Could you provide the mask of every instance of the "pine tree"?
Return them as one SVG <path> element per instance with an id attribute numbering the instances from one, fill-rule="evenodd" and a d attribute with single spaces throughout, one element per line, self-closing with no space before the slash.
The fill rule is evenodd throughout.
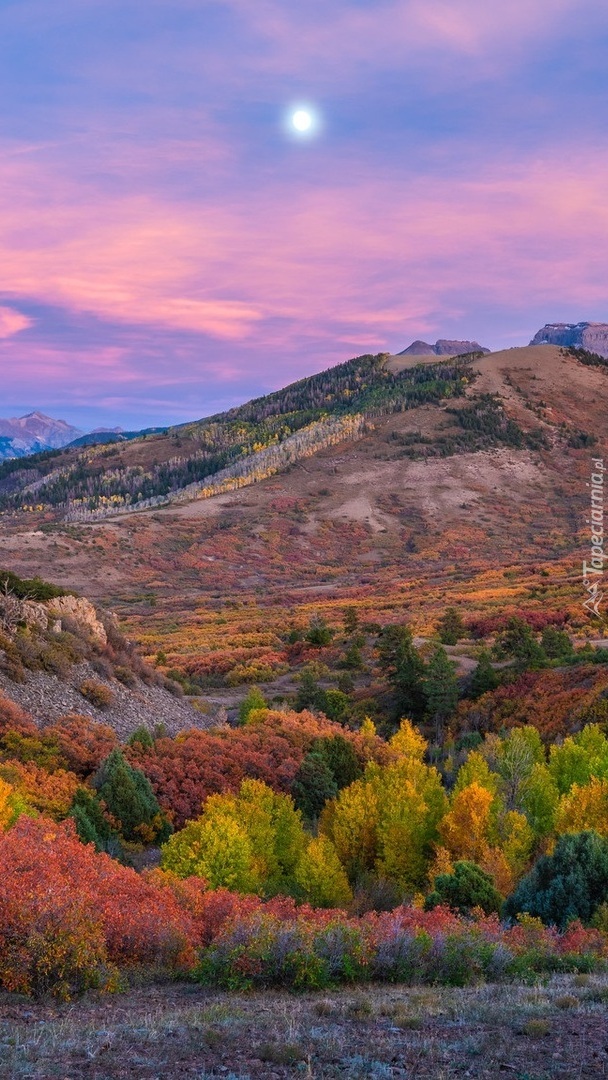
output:
<path id="1" fill-rule="evenodd" d="M 479 653 L 478 662 L 470 681 L 469 688 L 469 696 L 475 700 L 480 697 L 485 693 L 496 689 L 500 682 L 500 679 L 492 664 L 490 653 L 486 648 Z"/>
<path id="2" fill-rule="evenodd" d="M 333 631 L 327 624 L 324 618 L 320 616 L 314 616 L 310 622 L 309 628 L 306 634 L 306 639 L 308 643 L 318 647 L 324 647 L 330 645 L 333 637 Z"/>
<path id="3" fill-rule="evenodd" d="M 547 665 L 547 657 L 545 651 L 539 643 L 531 627 L 524 620 L 514 616 L 510 618 L 506 629 L 499 637 L 498 641 L 505 653 L 515 658 L 517 669 L 522 670 L 537 670 Z"/>
<path id="4" fill-rule="evenodd" d="M 503 912 L 506 917 L 513 918 L 519 913 L 525 912 L 561 929 L 573 920 L 589 921 L 608 895 L 608 840 L 590 831 L 560 836 L 553 854 L 541 857 L 532 869 L 522 880 L 515 891 L 507 900 Z"/>
<path id="5" fill-rule="evenodd" d="M 359 619 L 357 610 L 355 606 L 350 606 L 345 608 L 343 614 L 344 633 L 349 636 L 355 633 L 359 626 Z"/>
<path id="6" fill-rule="evenodd" d="M 479 908 L 487 914 L 499 912 L 502 904 L 502 898 L 495 886 L 491 876 L 473 862 L 462 860 L 456 862 L 451 873 L 438 875 L 435 879 L 434 890 L 426 899 L 425 909 L 430 910 L 439 905 L 446 905 L 464 915 L 469 914 L 473 908 Z"/>
<path id="7" fill-rule="evenodd" d="M 439 741 L 445 722 L 455 709 L 459 698 L 459 689 L 455 665 L 449 658 L 443 646 L 439 646 L 435 651 L 428 664 L 424 684 L 424 690 L 428 711 L 435 724 L 437 740 Z"/>
<path id="8" fill-rule="evenodd" d="M 131 767 L 120 750 L 116 747 L 101 765 L 93 780 L 93 784 L 100 798 L 105 804 L 110 814 L 120 822 L 121 834 L 127 842 L 151 842 L 156 839 L 161 842 L 167 839 L 172 830 L 157 801 L 150 782 L 142 771 Z"/>
<path id="9" fill-rule="evenodd" d="M 295 777 L 291 788 L 291 792 L 295 805 L 309 822 L 314 822 L 320 815 L 326 803 L 337 795 L 338 788 L 331 770 L 321 753 L 310 752 L 304 759 Z"/>
<path id="10" fill-rule="evenodd" d="M 541 637 L 541 645 L 549 659 L 563 660 L 571 657 L 573 653 L 573 646 L 570 638 L 566 631 L 557 629 L 556 627 L 549 625 L 544 628 Z"/>
<path id="11" fill-rule="evenodd" d="M 357 780 L 362 775 L 362 769 L 351 742 L 341 735 L 332 736 L 321 736 L 314 741 L 311 748 L 311 753 L 316 753 L 325 761 L 336 784 L 338 791 Z"/>
<path id="12" fill-rule="evenodd" d="M 396 719 L 407 715 L 417 722 L 424 714 L 426 703 L 423 684 L 424 664 L 413 643 L 413 633 L 407 625 L 391 625 L 384 628 L 380 636 L 378 647 L 380 668 L 387 674 L 394 693 L 394 708 Z"/>
<path id="13" fill-rule="evenodd" d="M 439 621 L 437 625 L 437 632 L 441 642 L 445 645 L 455 645 L 465 635 L 465 627 L 461 615 L 455 607 L 448 607 Z"/>
<path id="14" fill-rule="evenodd" d="M 93 843 L 98 851 L 104 851 L 115 855 L 121 853 L 121 847 L 118 834 L 111 826 L 104 812 L 103 806 L 96 793 L 81 787 L 76 792 L 69 816 L 74 820 L 78 835 L 84 843 Z"/>

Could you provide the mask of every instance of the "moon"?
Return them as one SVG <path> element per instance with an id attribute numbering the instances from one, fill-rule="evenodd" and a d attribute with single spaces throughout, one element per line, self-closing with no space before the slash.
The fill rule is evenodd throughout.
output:
<path id="1" fill-rule="evenodd" d="M 313 118 L 310 112 L 304 109 L 297 109 L 292 115 L 291 120 L 292 124 L 296 131 L 303 133 L 307 132 L 311 129 L 313 122 Z"/>

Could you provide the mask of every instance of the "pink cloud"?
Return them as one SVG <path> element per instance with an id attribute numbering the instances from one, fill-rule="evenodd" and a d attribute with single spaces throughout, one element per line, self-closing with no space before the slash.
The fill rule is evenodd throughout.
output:
<path id="1" fill-rule="evenodd" d="M 0 339 L 10 338 L 32 325 L 33 321 L 28 317 L 20 312 L 12 308 L 4 306 L 0 306 Z"/>
<path id="2" fill-rule="evenodd" d="M 476 168 L 473 175 L 377 175 L 373 162 L 354 184 L 330 177 L 322 190 L 274 185 L 251 192 L 248 198 L 210 198 L 180 203 L 159 195 L 87 190 L 47 168 L 41 180 L 27 160 L 0 166 L 0 291 L 142 329 L 141 333 L 195 331 L 229 342 L 248 342 L 256 349 L 294 349 L 303 339 L 325 337 L 333 355 L 353 341 L 370 348 L 390 347 L 403 338 L 429 331 L 437 323 L 437 312 L 458 314 L 464 301 L 518 307 L 546 303 L 552 313 L 561 306 L 578 306 L 582 316 L 605 310 L 605 285 L 608 255 L 608 209 L 605 198 L 608 152 L 582 147 L 570 167 L 567 154 L 514 164 L 504 160 Z M 88 368 L 116 381 L 175 379 L 175 370 L 130 370 L 122 350 L 89 350 Z M 30 323 L 8 306 L 0 324 L 13 334 Z M 220 362 L 217 377 L 232 379 L 240 366 Z M 30 376 L 45 367 L 44 353 L 31 356 Z M 185 359 L 180 379 L 193 378 L 192 360 Z M 585 170 L 577 167 L 584 152 Z"/>

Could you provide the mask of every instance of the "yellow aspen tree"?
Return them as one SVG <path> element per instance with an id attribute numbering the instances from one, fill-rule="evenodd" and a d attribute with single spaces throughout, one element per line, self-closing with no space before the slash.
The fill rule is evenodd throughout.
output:
<path id="1" fill-rule="evenodd" d="M 592 830 L 604 836 L 608 836 L 608 780 L 592 777 L 589 783 L 583 786 L 574 783 L 568 794 L 562 796 L 559 801 L 555 817 L 555 830 L 558 835 L 565 833 L 576 833 L 588 830 Z"/>

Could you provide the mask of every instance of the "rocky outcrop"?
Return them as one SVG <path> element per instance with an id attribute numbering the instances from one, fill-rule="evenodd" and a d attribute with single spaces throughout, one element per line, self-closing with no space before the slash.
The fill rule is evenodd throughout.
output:
<path id="1" fill-rule="evenodd" d="M 65 628 L 63 624 L 64 620 L 69 620 L 88 631 L 95 640 L 104 647 L 107 643 L 107 636 L 105 627 L 100 620 L 94 607 L 87 599 L 70 595 L 65 595 L 44 603 L 36 602 L 27 600 L 15 602 L 19 605 L 18 620 L 22 620 L 29 626 L 45 632 L 49 627 L 58 632 Z"/>
<path id="2" fill-rule="evenodd" d="M 169 734 L 194 728 L 204 729 L 226 724 L 226 710 L 209 703 L 206 714 L 194 707 L 187 698 L 178 698 L 161 686 L 144 684 L 138 678 L 133 687 L 126 687 L 116 680 L 102 677 L 87 661 L 72 668 L 69 678 L 63 679 L 43 671 L 28 671 L 23 683 L 16 683 L 0 671 L 0 701 L 3 696 L 24 709 L 41 728 L 69 714 L 84 715 L 114 728 L 121 738 L 126 738 L 137 728 L 145 726 L 152 732 L 157 725 L 163 724 Z M 103 708 L 97 707 L 84 697 L 79 688 L 86 679 L 109 688 L 111 703 Z"/>
<path id="3" fill-rule="evenodd" d="M 107 642 L 107 636 L 105 628 L 98 616 L 95 608 L 86 598 L 67 595 L 53 599 L 46 605 L 51 616 L 55 616 L 62 621 L 66 618 L 87 629 L 98 642 L 104 646 Z"/>
<path id="4" fill-rule="evenodd" d="M 403 356 L 416 355 L 427 356 L 431 355 L 442 356 L 454 356 L 474 352 L 481 352 L 486 354 L 491 351 L 475 341 L 464 341 L 445 339 L 440 339 L 433 345 L 418 339 L 396 355 Z"/>
<path id="5" fill-rule="evenodd" d="M 581 322 L 576 324 L 561 323 L 547 324 L 535 335 L 530 344 L 535 345 L 549 344 L 565 347 L 579 347 L 608 359 L 608 323 L 590 322 Z"/>

